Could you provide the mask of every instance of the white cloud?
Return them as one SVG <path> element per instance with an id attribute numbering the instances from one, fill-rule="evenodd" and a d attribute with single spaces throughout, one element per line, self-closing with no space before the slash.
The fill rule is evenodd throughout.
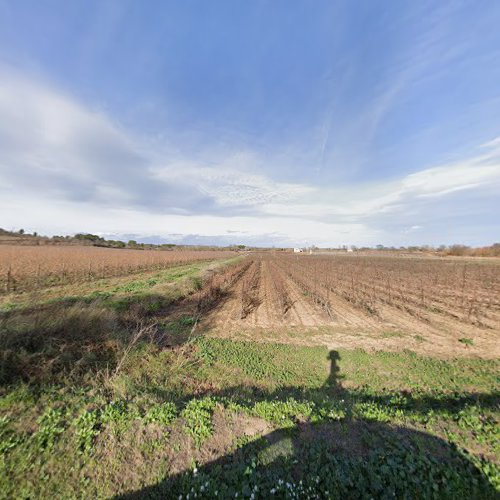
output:
<path id="1" fill-rule="evenodd" d="M 360 244 L 368 239 L 375 241 L 380 237 L 380 232 L 361 223 L 345 224 L 328 223 L 297 217 L 268 217 L 242 216 L 224 217 L 213 215 L 178 215 L 146 214 L 138 210 L 114 209 L 86 205 L 84 209 L 77 204 L 66 201 L 61 201 L 41 205 L 35 200 L 16 201 L 14 196 L 7 195 L 6 200 L 11 209 L 9 227 L 18 227 L 31 228 L 45 234 L 70 233 L 80 231 L 108 234 L 133 234 L 146 235 L 156 234 L 163 236 L 174 234 L 184 235 L 195 234 L 216 237 L 234 232 L 236 241 L 242 233 L 248 237 L 274 234 L 275 240 L 286 241 L 290 244 L 318 244 L 327 245 L 332 242 Z M 270 245 L 276 242 L 268 241 Z"/>
<path id="2" fill-rule="evenodd" d="M 263 209 L 266 213 L 285 215 L 301 215 L 325 219 L 335 216 L 347 217 L 359 221 L 380 214 L 400 213 L 410 209 L 414 210 L 423 202 L 430 198 L 441 198 L 454 193 L 467 190 L 500 189 L 500 142 L 496 140 L 488 144 L 489 149 L 486 153 L 455 163 L 425 169 L 397 180 L 359 185 L 348 185 L 341 188 L 317 188 L 297 195 L 288 203 L 273 202 L 265 205 Z"/>
<path id="3" fill-rule="evenodd" d="M 414 225 L 412 226 L 407 228 L 403 230 L 404 235 L 405 234 L 408 234 L 423 229 L 423 226 L 419 225 Z"/>
<path id="4" fill-rule="evenodd" d="M 399 226 L 398 233 L 422 233 L 419 216 L 424 207 L 464 192 L 498 192 L 500 185 L 500 138 L 484 144 L 482 153 L 459 162 L 427 168 L 399 179 L 341 186 L 323 186 L 278 181 L 264 174 L 265 156 L 253 151 L 207 153 L 207 161 L 147 148 L 144 142 L 118 125 L 104 113 L 91 109 L 52 87 L 0 68 L 0 196 L 1 224 L 7 227 L 29 227 L 47 233 L 87 231 L 109 234 L 189 234 L 216 238 L 222 235 L 284 242 L 292 244 L 372 244 L 384 241 L 388 234 L 386 225 Z"/>
<path id="5" fill-rule="evenodd" d="M 313 187 L 297 184 L 275 182 L 265 176 L 251 173 L 252 168 L 254 168 L 253 159 L 249 158 L 245 161 L 241 162 L 241 154 L 222 159 L 215 167 L 203 166 L 181 162 L 174 163 L 155 170 L 157 178 L 173 182 L 186 182 L 195 187 L 208 196 L 212 197 L 219 206 L 225 207 L 238 206 L 257 207 L 265 203 L 270 203 L 274 201 L 285 203 L 298 197 L 315 191 Z"/>
<path id="6" fill-rule="evenodd" d="M 176 186 L 157 181 L 152 171 L 151 156 L 145 151 L 141 142 L 130 133 L 122 129 L 107 116 L 101 112 L 88 109 L 74 99 L 47 86 L 1 69 L 0 75 L 0 180 L 3 185 L 17 190 L 19 195 L 75 200 L 80 200 L 112 206 L 139 206 L 145 209 L 167 210 L 184 209 L 188 211 L 194 206 L 207 201 L 204 195 L 179 182 Z"/>

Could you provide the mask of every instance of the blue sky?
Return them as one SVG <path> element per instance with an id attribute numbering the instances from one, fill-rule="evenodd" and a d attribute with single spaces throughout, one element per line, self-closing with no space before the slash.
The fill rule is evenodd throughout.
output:
<path id="1" fill-rule="evenodd" d="M 83 231 L 155 241 L 258 244 L 263 245 L 390 245 L 467 243 L 475 246 L 500 241 L 500 3 L 493 1 L 239 1 L 50 1 L 0 1 L 0 227 L 23 228 L 51 234 Z"/>

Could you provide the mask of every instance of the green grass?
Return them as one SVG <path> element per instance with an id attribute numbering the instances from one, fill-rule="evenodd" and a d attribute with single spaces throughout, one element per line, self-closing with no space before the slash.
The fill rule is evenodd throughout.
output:
<path id="1" fill-rule="evenodd" d="M 184 341 L 184 334 L 188 334 L 195 322 L 192 315 L 184 315 L 180 318 L 165 318 L 163 311 L 180 299 L 188 296 L 198 290 L 203 273 L 210 268 L 221 268 L 234 262 L 235 258 L 215 263 L 199 263 L 182 266 L 157 273 L 145 279 L 138 280 L 136 275 L 126 283 L 121 277 L 119 286 L 109 287 L 113 280 L 106 280 L 106 290 L 97 289 L 83 296 L 61 296 L 45 300 L 41 298 L 27 302 L 19 302 L 16 306 L 0 312 L 0 383 L 11 383 L 19 379 L 24 381 L 50 383 L 60 381 L 63 376 L 71 379 L 67 383 L 85 383 L 84 379 L 115 368 L 137 332 L 149 324 L 160 324 L 164 326 L 162 336 L 166 344 L 169 337 L 175 342 Z"/>
<path id="2" fill-rule="evenodd" d="M 328 375 L 327 351 L 321 347 L 298 350 L 296 346 L 280 344 L 263 344 L 244 342 L 234 342 L 218 339 L 201 338 L 197 343 L 198 349 L 198 355 L 205 363 L 206 376 L 226 383 L 237 381 L 241 383 L 255 383 L 262 387 L 273 388 L 286 385 L 305 386 L 319 386 Z"/>
<path id="3" fill-rule="evenodd" d="M 461 358 L 443 361 L 418 355 L 409 351 L 401 353 L 383 352 L 371 353 L 361 350 L 344 351 L 339 363 L 340 371 L 349 374 L 347 381 L 357 385 L 366 385 L 376 390 L 385 388 L 436 391 L 489 391 L 499 383 L 498 373 L 493 367 L 498 367 L 498 362 L 486 360 Z"/>
<path id="4" fill-rule="evenodd" d="M 404 337 L 404 333 L 397 331 L 385 331 L 387 332 L 382 332 L 382 338 L 399 338 Z"/>
<path id="5" fill-rule="evenodd" d="M 474 343 L 473 339 L 467 338 L 465 337 L 457 339 L 460 341 L 458 342 L 460 342 L 467 346 L 471 346 L 475 344 Z"/>
<path id="6" fill-rule="evenodd" d="M 382 496 L 382 492 L 417 491 L 417 480 L 428 496 L 451 497 L 458 492 L 488 497 L 499 487 L 499 471 L 495 461 L 499 442 L 496 386 L 496 362 L 463 359 L 448 361 L 433 360 L 410 353 L 372 353 L 344 350 L 329 354 L 325 348 L 280 345 L 199 338 L 187 352 L 161 352 L 144 345 L 129 361 L 122 374 L 107 387 L 90 386 L 77 390 L 62 386 L 33 387 L 23 384 L 5 388 L 1 400 L 0 447 L 3 456 L 0 468 L 0 489 L 7 496 L 31 495 L 35 497 L 57 492 L 61 497 L 110 495 L 120 491 L 119 479 L 130 465 L 120 447 L 131 442 L 142 451 L 139 466 L 145 476 L 133 479 L 127 487 L 135 490 L 143 483 L 151 485 L 150 494 L 168 491 L 182 494 L 194 487 L 208 498 L 219 488 L 218 494 L 242 493 L 257 486 L 258 491 L 281 491 L 279 480 L 289 483 L 294 491 L 324 494 L 330 490 Z M 247 438 L 231 427 L 237 447 L 230 453 L 221 447 L 222 458 L 201 466 L 195 476 L 190 472 L 169 476 L 159 455 L 169 462 L 186 447 L 185 438 L 194 444 L 187 467 L 208 452 L 203 449 L 208 440 L 222 439 L 228 430 L 219 429 L 213 419 L 216 406 L 226 418 L 255 418 L 268 422 L 269 429 L 264 437 Z M 92 477 L 107 477 L 103 482 L 75 480 L 77 472 Z M 38 478 L 41 473 L 47 475 L 43 484 Z M 146 440 L 137 444 L 137 435 Z M 231 466 L 220 468 L 226 460 Z M 430 383 L 439 377 L 439 384 Z"/>
<path id="7" fill-rule="evenodd" d="M 500 490 L 498 459 L 500 455 L 498 361 L 461 358 L 441 361 L 407 352 L 392 353 L 349 350 L 330 351 L 325 348 L 189 336 L 197 318 L 189 311 L 167 316 L 151 305 L 157 298 L 150 291 L 162 286 L 158 277 L 135 278 L 128 284 L 112 285 L 120 291 L 98 290 L 88 302 L 59 300 L 56 309 L 10 310 L 3 319 L 2 367 L 4 375 L 0 389 L 0 498 L 52 498 L 111 497 L 136 491 L 140 497 L 195 498 L 253 498 L 397 497 L 442 498 L 496 498 Z M 156 336 L 140 338 L 127 352 L 133 319 L 156 320 Z M 197 289 L 200 270 L 189 269 L 186 274 L 166 274 L 181 286 L 174 294 L 188 294 Z M 114 368 L 123 357 L 118 373 Z"/>
<path id="8" fill-rule="evenodd" d="M 198 447 L 213 434 L 213 427 L 212 418 L 216 403 L 211 397 L 206 397 L 202 399 L 191 399 L 186 405 L 181 415 L 185 422 L 185 426 L 186 432 L 192 436 L 197 447 Z"/>
<path id="9" fill-rule="evenodd" d="M 156 294 L 162 294 L 174 301 L 190 290 L 197 290 L 201 285 L 201 274 L 207 269 L 217 269 L 241 260 L 240 256 L 229 259 L 218 261 L 199 262 L 177 266 L 161 271 L 148 271 L 131 275 L 127 277 L 107 278 L 39 290 L 32 294 L 28 293 L 12 294 L 0 297 L 0 313 L 31 308 L 34 304 L 41 305 L 61 304 L 66 305 L 77 302 L 92 302 L 99 298 L 106 302 L 108 298 L 111 304 L 116 299 L 127 297 Z"/>

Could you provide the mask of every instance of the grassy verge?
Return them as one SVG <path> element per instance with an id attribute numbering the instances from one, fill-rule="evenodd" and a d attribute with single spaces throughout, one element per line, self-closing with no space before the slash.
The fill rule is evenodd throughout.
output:
<path id="1" fill-rule="evenodd" d="M 19 380 L 32 383 L 58 383 L 63 377 L 67 383 L 86 383 L 85 379 L 112 372 L 121 359 L 139 339 L 151 343 L 171 343 L 188 329 L 190 320 L 182 316 L 172 318 L 169 309 L 181 299 L 186 299 L 200 289 L 205 273 L 233 264 L 235 259 L 212 263 L 196 263 L 142 276 L 135 275 L 129 281 L 119 280 L 105 280 L 96 284 L 96 288 L 91 292 L 84 288 L 79 295 L 73 295 L 75 288 L 63 288 L 57 297 L 32 296 L 30 301 L 24 295 L 4 305 L 0 313 L 0 383 L 9 384 Z M 188 314 L 191 309 L 188 302 L 186 308 Z"/>
<path id="2" fill-rule="evenodd" d="M 435 361 L 409 354 L 367 354 L 362 351 L 329 352 L 325 349 L 200 338 L 188 346 L 164 350 L 145 344 L 138 345 L 116 378 L 75 389 L 63 384 L 37 386 L 21 383 L 5 389 L 0 404 L 0 448 L 1 452 L 0 489 L 6 497 L 40 497 L 109 496 L 134 490 L 136 495 L 176 497 L 196 490 L 198 497 L 213 498 L 217 489 L 218 495 L 268 498 L 272 491 L 281 496 L 328 496 L 328 492 L 337 491 L 382 497 L 389 491 L 398 496 L 412 491 L 417 496 L 453 497 L 459 493 L 492 499 L 499 487 L 498 454 L 498 395 L 493 392 L 497 363 L 477 360 Z M 393 368 L 389 385 L 383 373 L 388 364 Z M 440 384 L 434 387 L 427 382 L 432 377 L 440 377 Z M 457 389 L 466 382 L 467 391 Z"/>
<path id="3" fill-rule="evenodd" d="M 60 302 L 67 303 L 73 301 L 91 301 L 98 298 L 119 298 L 124 296 L 139 295 L 149 293 L 165 294 L 174 299 L 189 293 L 191 286 L 200 286 L 202 273 L 209 269 L 215 269 L 239 261 L 240 257 L 230 259 L 219 261 L 198 262 L 177 266 L 161 271 L 150 271 L 136 274 L 126 277 L 107 278 L 61 286 L 45 288 L 31 292 L 15 293 L 0 296 L 0 313 L 14 310 L 30 308 L 35 304 L 48 304 Z"/>

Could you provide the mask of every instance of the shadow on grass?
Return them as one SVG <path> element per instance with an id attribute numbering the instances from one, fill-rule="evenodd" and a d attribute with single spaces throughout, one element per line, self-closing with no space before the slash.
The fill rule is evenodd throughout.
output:
<path id="1" fill-rule="evenodd" d="M 194 335 L 198 318 L 210 308 L 216 306 L 229 295 L 220 290 L 207 298 L 193 290 L 184 297 L 174 298 L 159 294 L 145 293 L 134 295 L 114 297 L 107 294 L 99 294 L 95 296 L 66 298 L 45 303 L 0 312 L 0 385 L 8 385 L 23 381 L 32 384 L 57 383 L 69 376 L 75 384 L 86 376 L 103 371 L 112 372 L 131 344 L 149 344 L 161 348 L 180 346 Z"/>
<path id="2" fill-rule="evenodd" d="M 341 416 L 330 415 L 316 423 L 303 419 L 295 419 L 292 425 L 246 440 L 237 449 L 193 470 L 174 475 L 154 485 L 116 497 L 123 500 L 154 498 L 358 498 L 497 498 L 497 492 L 477 463 L 453 445 L 440 438 L 409 428 L 355 417 L 352 410 L 354 402 L 364 398 L 361 394 L 344 389 L 341 385 L 338 363 L 340 356 L 336 351 L 330 351 L 330 374 L 322 387 L 314 390 L 298 391 L 289 387 L 268 393 L 255 389 L 233 387 L 221 393 L 209 395 L 223 399 L 228 398 L 240 405 L 249 407 L 259 401 L 265 401 L 273 404 L 286 401 L 289 396 L 299 397 L 301 401 L 317 401 L 319 406 L 329 398 L 341 412 Z M 484 402 L 498 403 L 498 396 L 471 395 L 456 399 L 426 397 L 406 400 L 405 405 L 415 411 L 424 413 L 430 408 L 456 410 L 478 396 Z M 395 404 L 389 398 L 364 395 L 366 402 L 387 405 Z"/>

